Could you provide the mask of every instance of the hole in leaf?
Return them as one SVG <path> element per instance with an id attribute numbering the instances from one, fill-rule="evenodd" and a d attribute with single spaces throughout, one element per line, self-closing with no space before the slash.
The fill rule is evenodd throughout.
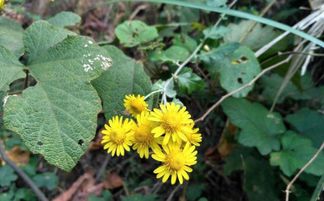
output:
<path id="1" fill-rule="evenodd" d="M 31 75 L 27 75 L 27 73 L 25 78 L 21 78 L 14 81 L 9 85 L 10 88 L 8 92 L 10 93 L 8 94 L 21 94 L 23 90 L 24 90 L 29 87 L 34 86 L 38 83 L 37 82 Z"/>
<path id="2" fill-rule="evenodd" d="M 232 61 L 232 64 L 240 64 L 248 62 L 248 58 L 244 56 L 239 57 L 241 58 Z"/>
<path id="3" fill-rule="evenodd" d="M 240 76 L 237 80 L 237 81 L 239 84 L 243 84 L 243 80 Z"/>
<path id="4" fill-rule="evenodd" d="M 43 144 L 40 140 L 39 142 L 38 140 L 37 145 L 42 146 Z"/>
<path id="5" fill-rule="evenodd" d="M 84 143 L 84 142 L 81 138 L 78 142 L 78 144 L 82 146 Z"/>

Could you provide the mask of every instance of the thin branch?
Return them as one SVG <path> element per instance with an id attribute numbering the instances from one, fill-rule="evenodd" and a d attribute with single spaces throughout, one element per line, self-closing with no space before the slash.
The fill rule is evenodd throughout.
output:
<path id="1" fill-rule="evenodd" d="M 203 39 L 200 43 L 195 49 L 192 53 L 182 64 L 178 65 L 178 67 L 177 69 L 170 79 L 167 80 L 164 86 L 163 90 L 162 99 L 165 104 L 167 102 L 166 91 L 171 82 L 172 81 L 177 78 L 178 75 L 185 66 L 195 57 L 203 46 L 206 41 L 209 37 L 211 33 L 210 31 Z M 216 28 L 224 18 L 225 14 L 222 14 L 217 21 L 213 26 L 213 28 Z M 228 6 L 231 7 L 235 4 L 237 0 L 235 0 Z"/>
<path id="2" fill-rule="evenodd" d="M 101 179 L 101 178 L 103 175 L 105 171 L 109 161 L 111 158 L 111 156 L 109 155 L 107 156 L 106 156 L 104 161 L 101 166 L 97 174 L 95 180 L 97 184 Z"/>
<path id="3" fill-rule="evenodd" d="M 17 165 L 7 157 L 4 146 L 3 142 L 0 139 L 0 155 L 3 161 L 9 165 L 26 183 L 32 190 L 35 193 L 39 200 L 44 201 L 48 201 L 48 200 L 43 193 L 34 183 Z"/>
<path id="4" fill-rule="evenodd" d="M 230 92 L 223 96 L 213 105 L 205 112 L 202 116 L 195 120 L 196 123 L 202 121 L 216 108 L 225 100 L 235 94 L 239 92 L 248 87 L 250 87 L 260 78 L 265 74 L 270 71 L 280 66 L 285 63 L 289 62 L 292 56 L 291 55 L 279 63 L 278 63 L 265 69 L 258 74 L 255 78 L 248 83 Z"/>
<path id="5" fill-rule="evenodd" d="M 289 183 L 287 186 L 285 191 L 286 195 L 285 201 L 289 201 L 289 198 L 290 190 L 293 184 L 298 178 L 305 170 L 308 166 L 312 164 L 312 163 L 317 157 L 321 152 L 323 150 L 324 146 L 324 142 L 323 142 L 319 149 L 317 151 L 313 156 L 299 171 L 295 176 Z"/>
<path id="6" fill-rule="evenodd" d="M 308 56 L 308 55 L 316 57 L 324 57 L 324 54 L 319 53 L 307 52 L 293 51 L 290 51 L 286 52 L 278 52 L 278 56 L 284 55 L 295 54 L 299 54 Z"/>
<path id="7" fill-rule="evenodd" d="M 245 40 L 249 33 L 251 33 L 251 32 L 255 27 L 257 24 L 257 22 L 253 21 L 252 25 L 249 27 L 248 27 L 247 31 L 243 34 L 239 41 L 241 43 Z M 276 0 L 272 0 L 272 2 L 269 2 L 271 3 L 267 5 L 261 12 L 260 17 L 263 17 L 276 2 Z"/>
<path id="8" fill-rule="evenodd" d="M 138 14 L 140 12 L 143 10 L 146 10 L 149 6 L 147 4 L 143 4 L 141 5 L 140 5 L 133 11 L 128 20 L 133 20 Z"/>
<path id="9" fill-rule="evenodd" d="M 173 189 L 173 190 L 170 194 L 166 201 L 172 201 L 174 196 L 176 192 L 180 189 L 181 185 L 178 185 L 177 187 Z"/>

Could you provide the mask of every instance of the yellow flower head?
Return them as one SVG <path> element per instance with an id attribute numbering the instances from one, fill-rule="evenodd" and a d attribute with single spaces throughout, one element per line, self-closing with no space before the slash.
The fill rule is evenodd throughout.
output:
<path id="1" fill-rule="evenodd" d="M 0 10 L 2 10 L 4 8 L 5 4 L 5 0 L 0 0 Z"/>
<path id="2" fill-rule="evenodd" d="M 116 116 L 107 122 L 109 123 L 104 125 L 105 128 L 106 129 L 102 130 L 103 137 L 101 143 L 104 144 L 104 149 L 108 149 L 107 152 L 112 154 L 110 155 L 114 156 L 116 152 L 117 157 L 118 156 L 124 156 L 126 149 L 126 151 L 130 151 L 130 146 L 132 146 L 133 138 L 133 132 L 132 130 L 134 123 L 132 120 L 127 119 L 123 120 L 123 117 Z"/>
<path id="3" fill-rule="evenodd" d="M 149 120 L 150 113 L 148 112 L 142 112 L 141 114 L 136 116 L 137 124 L 133 126 L 135 127 L 133 128 L 134 134 L 134 142 L 133 149 L 136 150 L 140 157 L 141 158 L 146 157 L 144 158 L 149 158 L 149 149 L 155 150 L 160 148 L 158 144 L 158 139 L 153 136 L 152 132 L 151 132 L 155 125 L 154 126 L 155 123 Z"/>
<path id="4" fill-rule="evenodd" d="M 197 152 L 194 146 L 191 146 L 188 142 L 183 149 L 175 143 L 163 146 L 163 152 L 158 150 L 156 152 L 154 149 L 154 155 L 153 153 L 152 158 L 158 161 L 162 162 L 162 165 L 154 170 L 154 173 L 157 174 L 156 178 L 162 178 L 162 182 L 165 183 L 171 175 L 171 184 L 175 184 L 178 178 L 180 184 L 182 184 L 184 179 L 189 181 L 189 176 L 187 172 L 192 172 L 192 169 L 188 166 L 191 166 L 197 163 L 196 158 Z"/>
<path id="5" fill-rule="evenodd" d="M 200 146 L 200 142 L 202 141 L 202 137 L 200 133 L 199 134 L 199 129 L 197 128 L 193 128 L 193 124 L 192 126 L 184 128 L 183 132 L 184 132 L 189 143 L 195 146 Z"/>
<path id="6" fill-rule="evenodd" d="M 158 126 L 153 129 L 152 132 L 154 135 L 154 137 L 159 137 L 163 135 L 164 135 L 163 144 L 164 145 L 165 145 L 169 142 L 170 138 L 171 138 L 173 142 L 178 142 L 182 140 L 186 142 L 188 141 L 186 136 L 184 132 L 184 128 L 189 126 L 193 124 L 193 119 L 192 121 L 191 116 L 186 109 L 186 108 L 176 104 L 172 102 L 172 103 L 161 104 L 159 109 L 154 109 L 154 110 L 151 114 L 150 120 L 151 120 L 158 123 Z"/>
<path id="7" fill-rule="evenodd" d="M 148 104 L 145 102 L 144 97 L 145 96 L 138 95 L 136 96 L 132 94 L 133 95 L 129 95 L 125 96 L 124 102 L 124 106 L 127 112 L 132 115 L 135 116 L 140 114 L 144 111 L 148 110 Z"/>

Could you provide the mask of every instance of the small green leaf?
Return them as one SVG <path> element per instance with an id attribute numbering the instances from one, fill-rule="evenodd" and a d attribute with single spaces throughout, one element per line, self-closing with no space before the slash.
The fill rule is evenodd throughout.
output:
<path id="1" fill-rule="evenodd" d="M 4 123 L 6 128 L 19 134 L 26 146 L 34 153 L 42 154 L 48 162 L 64 170 L 68 171 L 72 169 L 86 150 L 90 142 L 96 133 L 97 121 L 97 115 L 101 108 L 101 101 L 95 89 L 91 86 L 90 81 L 98 77 L 101 73 L 109 68 L 111 64 L 111 60 L 105 50 L 96 45 L 92 44 L 89 38 L 83 37 L 70 36 L 53 47 L 41 52 L 37 50 L 32 52 L 39 52 L 28 66 L 29 73 L 37 80 L 36 86 L 30 87 L 23 91 L 22 95 L 16 96 L 10 96 L 4 110 Z M 43 38 L 38 39 L 34 37 L 34 42 L 28 42 L 31 44 L 38 44 Z"/>
<path id="2" fill-rule="evenodd" d="M 16 181 L 17 177 L 18 178 L 13 169 L 7 165 L 0 167 L 0 186 L 2 187 L 6 187 L 10 186 L 12 182 Z"/>
<path id="3" fill-rule="evenodd" d="M 112 195 L 110 191 L 106 190 L 104 191 L 103 191 L 101 196 L 99 197 L 94 195 L 90 195 L 88 198 L 88 201 L 111 201 L 112 199 Z"/>
<path id="4" fill-rule="evenodd" d="M 196 184 L 189 184 L 186 191 L 185 190 L 186 194 L 186 198 L 189 200 L 187 201 L 194 201 L 198 199 L 199 198 L 201 198 L 203 192 L 206 187 L 203 183 L 198 183 Z"/>
<path id="5" fill-rule="evenodd" d="M 24 31 L 20 24 L 17 23 L 17 22 L 4 17 L 0 17 L 0 28 L 1 26 L 0 33 L 0 45 L 4 47 L 11 51 L 17 58 L 21 56 L 22 55 L 24 50 L 23 47 L 23 31 Z"/>
<path id="6" fill-rule="evenodd" d="M 227 27 L 223 26 L 219 26 L 215 27 L 214 26 L 210 27 L 204 30 L 203 33 L 205 37 L 216 40 L 222 38 L 230 31 Z"/>
<path id="7" fill-rule="evenodd" d="M 122 201 L 155 201 L 157 200 L 157 196 L 154 194 L 144 195 L 138 194 L 135 194 L 125 197 L 122 198 Z"/>
<path id="8" fill-rule="evenodd" d="M 279 137 L 286 130 L 281 117 L 279 113 L 271 113 L 264 107 L 260 104 L 256 103 L 251 103 L 244 99 L 239 99 L 231 98 L 223 102 L 222 106 L 224 111 L 228 116 L 233 123 L 241 129 L 241 131 L 238 137 L 238 141 L 242 144 L 249 147 L 256 147 L 262 155 L 268 154 L 274 150 L 279 150 L 280 146 L 280 141 Z"/>
<path id="9" fill-rule="evenodd" d="M 163 89 L 166 91 L 164 91 L 166 95 L 167 96 L 171 98 L 174 98 L 177 94 L 177 93 L 174 89 L 174 80 L 172 79 L 170 79 L 170 81 L 168 85 L 167 86 L 166 88 L 165 86 L 167 82 L 164 82 L 164 84 Z"/>
<path id="10" fill-rule="evenodd" d="M 193 52 L 194 50 L 197 46 L 197 42 L 192 38 L 186 34 L 178 34 L 176 35 L 175 35 L 172 41 L 173 45 L 182 47 L 186 48 L 189 52 Z"/>
<path id="11" fill-rule="evenodd" d="M 291 131 L 287 131 L 282 137 L 281 140 L 282 146 L 282 150 L 278 152 L 271 153 L 270 159 L 271 165 L 275 166 L 279 166 L 283 173 L 288 176 L 292 176 L 297 170 L 301 168 L 310 160 L 317 150 L 312 146 L 312 142 L 308 139 L 301 136 Z M 324 154 L 320 153 L 317 158 L 309 167 L 305 169 L 305 172 L 308 173 L 320 176 L 324 174 L 324 170 L 323 166 L 324 162 Z"/>
<path id="12" fill-rule="evenodd" d="M 58 43 L 62 41 L 69 35 L 75 35 L 75 33 L 69 31 L 59 27 L 52 25 L 50 23 L 41 20 L 34 23 L 29 27 L 25 30 L 23 37 L 24 44 L 28 57 L 28 59 L 29 63 L 33 61 L 35 59 L 41 54 Z"/>
<path id="13" fill-rule="evenodd" d="M 192 72 L 191 68 L 184 68 L 181 72 L 177 77 L 176 81 L 182 93 L 186 93 L 191 94 L 195 91 L 197 91 L 202 90 L 205 86 L 205 84 L 203 80 L 196 74 Z"/>
<path id="14" fill-rule="evenodd" d="M 153 40 L 158 37 L 158 33 L 156 28 L 147 25 L 143 22 L 141 21 L 135 20 L 133 21 L 126 21 L 116 27 L 115 32 L 118 39 L 119 39 L 121 44 L 122 44 L 126 47 L 133 47 Z"/>
<path id="15" fill-rule="evenodd" d="M 186 60 L 190 54 L 188 50 L 184 47 L 180 46 L 171 46 L 171 47 L 163 51 L 161 50 L 157 50 L 150 55 L 151 62 L 152 61 L 158 62 L 156 61 L 167 62 L 178 63 L 178 62 Z"/>
<path id="16" fill-rule="evenodd" d="M 58 183 L 58 179 L 54 172 L 47 172 L 46 173 L 38 174 L 36 175 L 32 178 L 35 183 L 38 187 L 42 187 L 47 189 L 49 190 L 53 190 L 57 187 Z"/>
<path id="17" fill-rule="evenodd" d="M 290 124 L 300 133 L 304 136 L 307 137 L 312 140 L 313 144 L 317 147 L 320 147 L 321 143 L 324 142 L 324 116 L 322 113 L 306 108 L 302 108 L 296 112 L 287 116 L 286 121 Z"/>
<path id="18" fill-rule="evenodd" d="M 15 194 L 15 193 L 12 187 L 11 187 L 9 191 L 0 193 L 0 200 L 3 201 L 13 201 Z"/>
<path id="19" fill-rule="evenodd" d="M 261 70 L 258 61 L 255 56 L 253 52 L 248 48 L 243 46 L 239 46 L 235 43 L 230 43 L 222 46 L 207 53 L 200 55 L 201 59 L 209 64 L 208 70 L 212 73 L 220 73 L 220 84 L 226 91 L 230 92 L 243 86 L 250 82 L 253 78 L 259 74 Z M 233 95 L 235 97 L 243 97 L 247 95 L 251 91 L 253 87 L 248 87 Z"/>
<path id="20" fill-rule="evenodd" d="M 165 50 L 164 53 L 165 57 L 165 61 L 171 61 L 176 62 L 183 61 L 187 59 L 189 55 L 190 54 L 188 50 L 180 46 L 171 46 L 171 47 Z"/>
<path id="21" fill-rule="evenodd" d="M 31 191 L 31 189 L 25 188 L 18 188 L 16 192 L 15 191 L 15 196 L 13 197 L 15 197 L 13 201 L 23 201 L 21 200 L 35 201 L 37 200 L 35 196 L 34 192 Z"/>
<path id="22" fill-rule="evenodd" d="M 120 50 L 113 46 L 106 46 L 105 48 L 108 54 L 114 59 L 113 62 L 112 67 L 98 78 L 92 82 L 103 102 L 103 106 L 106 118 L 108 119 L 117 114 L 121 114 L 124 110 L 123 101 L 125 95 L 132 94 L 138 94 L 145 95 L 151 92 L 151 83 L 149 78 L 144 71 L 143 65 L 128 57 Z"/>
<path id="23" fill-rule="evenodd" d="M 78 15 L 72 12 L 63 11 L 48 19 L 47 21 L 51 24 L 55 26 L 62 27 L 74 26 L 80 23 L 81 21 L 81 17 Z"/>

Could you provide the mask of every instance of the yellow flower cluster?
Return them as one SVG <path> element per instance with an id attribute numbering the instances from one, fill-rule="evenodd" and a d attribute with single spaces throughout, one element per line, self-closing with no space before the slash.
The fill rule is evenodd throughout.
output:
<path id="1" fill-rule="evenodd" d="M 0 10 L 2 10 L 4 8 L 5 4 L 5 0 L 0 0 Z"/>
<path id="2" fill-rule="evenodd" d="M 189 179 L 188 173 L 193 170 L 189 167 L 197 163 L 197 154 L 196 147 L 199 146 L 202 139 L 199 129 L 194 127 L 194 122 L 185 107 L 173 103 L 160 104 L 160 108 L 154 108 L 153 111 L 149 110 L 144 97 L 139 95 L 127 95 L 124 100 L 124 105 L 126 112 L 132 116 L 132 118 L 124 118 L 120 116 L 116 116 L 109 120 L 105 126 L 105 128 L 102 132 L 103 136 L 102 143 L 109 154 L 120 156 L 124 156 L 125 150 L 130 152 L 130 146 L 139 154 L 140 158 L 149 158 L 150 152 L 153 159 L 161 163 L 161 165 L 153 171 L 157 174 L 157 178 L 161 178 L 164 184 L 171 176 L 171 184 L 175 184 L 177 179 L 181 185 L 183 181 Z"/>

